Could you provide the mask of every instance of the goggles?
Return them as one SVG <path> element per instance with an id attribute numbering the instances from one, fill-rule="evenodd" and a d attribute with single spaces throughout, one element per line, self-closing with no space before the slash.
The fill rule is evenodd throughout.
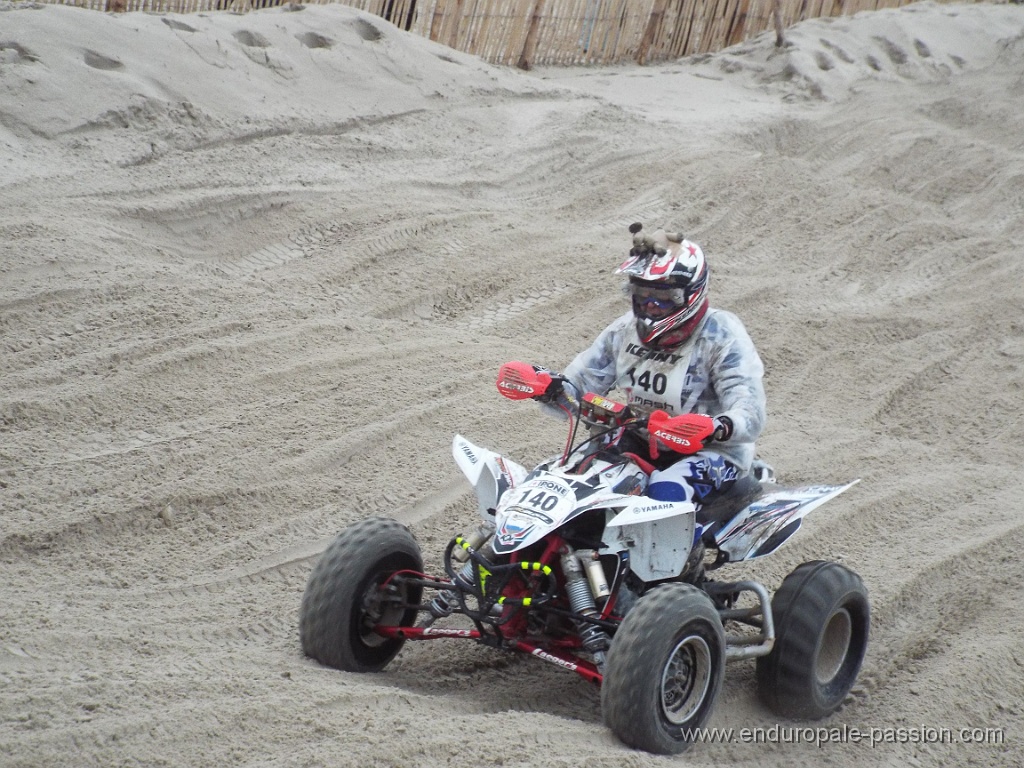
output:
<path id="1" fill-rule="evenodd" d="M 670 312 L 687 306 L 689 302 L 689 292 L 681 288 L 669 288 L 655 287 L 631 284 L 630 289 L 635 305 L 649 309 L 655 309 L 661 312 Z"/>

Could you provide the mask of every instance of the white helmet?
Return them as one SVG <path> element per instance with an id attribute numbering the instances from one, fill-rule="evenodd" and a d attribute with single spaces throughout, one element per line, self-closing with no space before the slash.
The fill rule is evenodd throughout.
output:
<path id="1" fill-rule="evenodd" d="M 656 348 L 671 348 L 683 343 L 691 336 L 703 318 L 708 308 L 708 282 L 709 270 L 705 256 L 699 245 L 684 239 L 679 233 L 670 233 L 660 229 L 650 235 L 641 235 L 642 224 L 636 223 L 629 227 L 634 236 L 628 259 L 615 272 L 629 275 L 629 286 L 638 335 L 644 345 Z"/>

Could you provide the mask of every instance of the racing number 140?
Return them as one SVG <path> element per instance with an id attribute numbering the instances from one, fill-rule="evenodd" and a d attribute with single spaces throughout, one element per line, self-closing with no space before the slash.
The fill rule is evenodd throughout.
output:
<path id="1" fill-rule="evenodd" d="M 517 503 L 518 505 L 529 504 L 536 509 L 539 509 L 548 512 L 552 511 L 558 504 L 559 498 L 556 494 L 548 493 L 542 490 L 537 492 L 530 498 L 528 498 L 534 489 L 527 489 Z"/>
<path id="2" fill-rule="evenodd" d="M 656 373 L 652 376 L 650 371 L 645 371 L 637 378 L 635 374 L 636 368 L 632 367 L 627 372 L 634 387 L 638 386 L 643 388 L 646 391 L 652 391 L 656 394 L 664 394 L 667 388 L 667 378 L 665 374 L 661 373 Z"/>

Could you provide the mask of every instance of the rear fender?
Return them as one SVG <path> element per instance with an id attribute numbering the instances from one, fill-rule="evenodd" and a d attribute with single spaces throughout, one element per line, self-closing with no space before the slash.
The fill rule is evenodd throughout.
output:
<path id="1" fill-rule="evenodd" d="M 730 562 L 753 559 L 772 553 L 793 536 L 801 527 L 803 518 L 811 511 L 848 489 L 859 480 L 840 486 L 809 486 L 794 488 L 777 487 L 770 490 L 742 510 L 714 536 L 719 549 L 728 554 Z"/>
<path id="2" fill-rule="evenodd" d="M 478 512 L 485 521 L 493 521 L 495 509 L 501 496 L 510 488 L 515 486 L 525 478 L 527 471 L 524 467 L 494 452 L 475 445 L 460 435 L 456 435 L 453 440 L 453 456 L 457 464 L 475 490 L 478 502 Z"/>

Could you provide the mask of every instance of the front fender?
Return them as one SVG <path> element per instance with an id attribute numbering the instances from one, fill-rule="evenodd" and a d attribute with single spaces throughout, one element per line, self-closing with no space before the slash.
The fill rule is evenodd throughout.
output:
<path id="1" fill-rule="evenodd" d="M 457 433 L 453 440 L 452 450 L 455 461 L 475 490 L 478 501 L 478 512 L 485 521 L 493 521 L 494 516 L 493 512 L 505 491 L 521 482 L 528 472 L 524 467 L 492 451 L 475 445 Z"/>

